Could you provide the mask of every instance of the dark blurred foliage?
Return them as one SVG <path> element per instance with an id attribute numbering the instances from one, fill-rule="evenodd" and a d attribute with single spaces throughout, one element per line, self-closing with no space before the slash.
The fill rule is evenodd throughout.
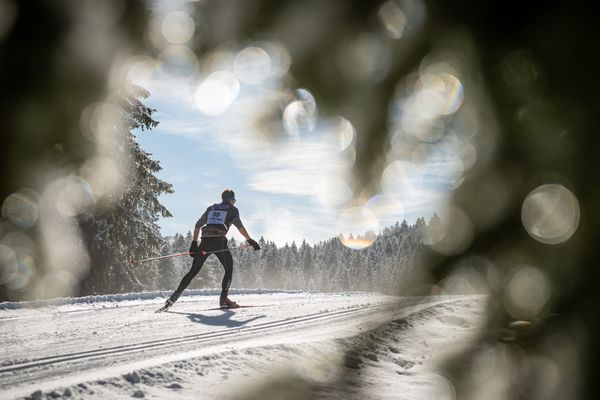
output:
<path id="1" fill-rule="evenodd" d="M 92 2 L 43 1 L 34 4 L 27 2 L 3 2 L 3 35 L 0 40 L 3 136 L 0 148 L 0 166 L 3 172 L 0 190 L 2 201 L 12 194 L 31 193 L 32 202 L 22 201 L 3 208 L 3 232 L 18 248 L 15 274 L 26 278 L 14 288 L 0 280 L 0 300 L 77 294 L 112 293 L 124 289 L 143 288 L 130 267 L 129 259 L 157 254 L 164 243 L 156 223 L 158 216 L 169 217 L 170 213 L 158 200 L 158 194 L 172 192 L 171 185 L 154 176 L 162 168 L 137 143 L 133 131 L 150 130 L 159 123 L 151 117 L 153 110 L 142 104 L 149 92 L 126 81 L 115 84 L 113 67 L 116 59 L 133 47 L 143 48 L 148 11 L 143 3 L 137 2 L 108 1 L 101 4 Z M 80 176 L 92 177 L 101 186 L 116 188 L 101 194 L 93 193 L 89 184 L 80 185 Z M 108 155 L 120 173 L 100 177 Z M 67 274 L 60 286 L 68 289 L 52 289 L 53 275 Z M 114 110 L 114 118 L 103 122 L 99 120 L 102 108 Z M 31 216 L 33 225 L 9 217 L 12 212 Z M 80 266 L 61 267 L 61 260 L 79 258 Z M 30 255 L 35 261 L 34 266 L 26 262 Z M 53 224 L 61 227 L 61 231 L 51 228 Z M 63 187 L 49 190 L 52 185 Z M 60 250 L 66 244 L 68 250 Z"/>
<path id="2" fill-rule="evenodd" d="M 45 163 L 50 165 L 79 162 L 88 155 L 78 145 L 80 134 L 79 120 L 82 110 L 91 103 L 99 101 L 107 92 L 107 81 L 110 66 L 121 46 L 140 46 L 144 35 L 147 10 L 140 1 L 117 2 L 122 4 L 122 13 L 102 28 L 111 29 L 110 36 L 115 41 L 100 48 L 73 40 L 73 32 L 80 28 L 84 32 L 81 25 L 89 22 L 81 14 L 86 2 L 76 5 L 66 1 L 42 1 L 38 2 L 7 2 L 14 10 L 14 20 L 9 20 L 9 27 L 0 44 L 1 73 L 0 80 L 3 91 L 0 104 L 3 129 L 0 163 L 3 176 L 0 188 L 0 197 L 4 198 L 23 186 L 38 187 L 43 180 L 41 176 Z M 99 28 L 98 35 L 103 34 Z"/>
<path id="3" fill-rule="evenodd" d="M 493 224 L 477 228 L 471 245 L 459 254 L 448 257 L 431 252 L 427 265 L 434 284 L 451 273 L 456 261 L 468 254 L 484 255 L 493 261 L 502 276 L 517 262 L 542 267 L 554 290 L 545 318 L 513 344 L 533 354 L 548 351 L 541 343 L 556 333 L 573 338 L 577 345 L 581 373 L 576 390 L 566 393 L 571 398 L 597 398 L 595 375 L 600 368 L 598 312 L 600 272 L 598 251 L 600 219 L 598 136 L 600 58 L 598 54 L 600 31 L 593 1 L 425 1 L 427 16 L 423 29 L 418 30 L 408 46 L 402 40 L 391 45 L 389 71 L 380 81 L 368 84 L 349 80 L 340 73 L 334 50 L 340 43 L 364 30 L 375 30 L 374 17 L 382 1 L 349 1 L 222 0 L 196 3 L 211 28 L 207 37 L 193 48 L 199 57 L 229 42 L 244 44 L 264 38 L 278 39 L 286 45 L 293 59 L 289 87 L 306 87 L 314 94 L 322 111 L 351 116 L 358 133 L 356 171 L 358 192 L 376 193 L 385 161 L 380 155 L 389 151 L 388 111 L 398 81 L 415 69 L 438 42 L 457 31 L 467 32 L 476 51 L 477 83 L 487 92 L 499 134 L 492 162 L 470 173 L 453 198 L 471 216 L 485 208 L 481 188 L 503 173 L 512 188 L 501 216 Z M 79 145 L 79 122 L 82 109 L 106 94 L 109 66 L 118 49 L 131 47 L 146 52 L 145 28 L 147 12 L 143 3 L 135 1 L 119 2 L 123 11 L 108 28 L 114 47 L 100 49 L 88 48 L 91 53 L 103 51 L 93 64 L 81 47 L 72 47 L 67 40 L 81 15 L 75 12 L 80 2 L 41 1 L 17 3 L 16 19 L 0 39 L 0 61 L 2 144 L 0 151 L 1 184 L 0 200 L 22 187 L 38 188 L 49 178 L 43 174 L 49 166 L 77 163 L 89 155 Z M 568 187 L 578 199 L 582 217 L 577 232 L 566 243 L 554 245 L 541 244 L 528 236 L 521 222 L 522 201 L 533 188 L 544 183 L 559 183 Z M 471 348 L 442 366 L 455 385 L 459 398 L 468 398 L 464 384 L 469 380 L 470 363 L 484 344 L 493 339 L 493 332 L 511 322 L 502 305 L 502 287 L 494 289 L 490 300 L 488 328 Z M 504 62 L 519 70 L 522 53 L 537 65 L 535 85 L 507 85 L 501 69 Z M 293 387 L 303 386 L 303 398 L 319 396 L 291 377 L 267 387 L 279 398 L 294 398 Z M 534 398 L 527 393 L 535 378 L 524 374 L 514 385 L 511 398 Z M 546 398 L 564 398 L 560 389 Z M 250 393 L 246 398 L 262 398 L 262 393 Z"/>
<path id="4" fill-rule="evenodd" d="M 80 294 L 85 295 L 139 291 L 146 289 L 153 289 L 158 273 L 157 266 L 153 265 L 146 268 L 135 268 L 130 265 L 130 260 L 156 256 L 166 244 L 160 233 L 160 228 L 156 223 L 159 217 L 170 217 L 171 213 L 157 200 L 160 194 L 173 192 L 172 185 L 154 176 L 163 168 L 137 143 L 133 130 L 150 130 L 159 124 L 152 116 L 154 111 L 143 104 L 141 100 L 150 96 L 147 91 L 134 85 L 127 85 L 127 90 L 120 92 L 114 103 L 118 105 L 126 122 L 124 128 L 115 135 L 113 147 L 117 151 L 122 153 L 116 158 L 121 161 L 118 168 L 127 171 L 124 188 L 118 200 L 102 209 L 98 203 L 95 213 L 86 213 L 79 216 L 78 221 L 84 243 L 90 258 L 90 272 L 80 283 Z"/>

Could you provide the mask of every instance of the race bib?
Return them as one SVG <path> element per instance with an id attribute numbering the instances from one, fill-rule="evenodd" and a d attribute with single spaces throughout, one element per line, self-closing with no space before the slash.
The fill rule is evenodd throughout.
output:
<path id="1" fill-rule="evenodd" d="M 213 211 L 209 211 L 207 220 L 207 224 L 225 224 L 225 220 L 227 215 L 227 211 L 211 210 Z"/>

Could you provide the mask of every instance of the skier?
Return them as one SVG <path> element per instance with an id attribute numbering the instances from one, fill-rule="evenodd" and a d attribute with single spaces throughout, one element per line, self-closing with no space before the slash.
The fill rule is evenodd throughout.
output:
<path id="1" fill-rule="evenodd" d="M 226 235 L 231 225 L 235 225 L 246 241 L 250 245 L 256 250 L 260 250 L 258 243 L 252 239 L 241 222 L 238 209 L 234 205 L 236 201 L 234 191 L 226 188 L 221 195 L 222 202 L 208 207 L 195 225 L 193 239 L 189 251 L 193 260 L 191 269 L 183 278 L 179 286 L 159 311 L 164 311 L 173 305 L 194 277 L 198 274 L 207 258 L 214 253 L 217 257 L 225 270 L 219 304 L 223 308 L 235 308 L 239 305 L 228 298 L 228 291 L 231 283 L 233 270 L 233 261 L 231 253 L 228 249 Z M 197 240 L 201 231 L 201 239 L 199 247 Z"/>

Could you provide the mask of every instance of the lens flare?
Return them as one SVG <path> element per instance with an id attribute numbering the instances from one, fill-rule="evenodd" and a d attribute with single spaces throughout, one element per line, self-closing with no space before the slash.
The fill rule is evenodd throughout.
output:
<path id="1" fill-rule="evenodd" d="M 281 43 L 274 41 L 266 41 L 258 43 L 258 46 L 266 52 L 270 58 L 271 70 L 270 78 L 282 78 L 288 71 L 292 62 L 288 49 Z"/>
<path id="2" fill-rule="evenodd" d="M 88 183 L 82 178 L 75 176 L 70 176 L 61 183 L 62 188 L 59 190 L 56 201 L 57 208 L 62 215 L 71 216 L 75 216 L 90 208 L 94 202 L 92 189 Z"/>
<path id="3" fill-rule="evenodd" d="M 551 291 L 549 281 L 545 275 L 537 268 L 530 266 L 522 266 L 510 277 L 505 289 L 505 299 L 504 304 L 506 309 L 515 319 L 524 320 L 529 320 L 538 316 L 549 300 Z"/>
<path id="4" fill-rule="evenodd" d="M 426 99 L 430 102 L 430 106 L 436 112 L 442 115 L 447 115 L 455 113 L 460 107 L 464 99 L 463 87 L 460 81 L 453 74 L 442 72 L 436 73 L 427 73 L 422 75 L 417 83 L 416 89 L 417 93 L 424 95 Z"/>
<path id="5" fill-rule="evenodd" d="M 2 205 L 2 217 L 22 228 L 29 228 L 33 226 L 38 219 L 39 213 L 39 209 L 36 197 L 32 191 L 24 191 L 10 194 L 4 201 Z"/>
<path id="6" fill-rule="evenodd" d="M 119 168 L 114 160 L 106 157 L 92 157 L 87 160 L 81 168 L 79 174 L 84 181 L 88 184 L 95 201 L 106 198 L 113 198 L 116 196 L 110 196 L 117 193 L 122 189 L 123 179 L 122 171 Z"/>
<path id="7" fill-rule="evenodd" d="M 500 64 L 500 72 L 507 85 L 514 90 L 516 95 L 522 95 L 528 91 L 538 80 L 540 75 L 539 68 L 539 64 L 530 51 L 522 49 L 519 49 L 512 52 L 503 59 Z"/>
<path id="8" fill-rule="evenodd" d="M 181 11 L 172 11 L 165 16 L 161 25 L 161 32 L 164 38 L 170 43 L 178 45 L 186 43 L 193 37 L 195 29 L 195 23 L 188 13 Z"/>
<path id="9" fill-rule="evenodd" d="M 447 116 L 456 113 L 463 101 L 463 90 L 462 85 L 458 79 L 450 73 L 438 71 L 436 72 L 422 73 L 414 83 L 414 92 L 406 92 L 406 98 L 400 101 L 400 117 L 398 123 L 402 132 L 411 136 L 418 140 L 431 143 L 440 140 L 446 132 L 448 120 Z M 399 91 L 408 90 L 413 81 L 409 80 L 403 84 L 399 86 Z M 396 141 L 402 139 L 397 137 Z"/>
<path id="10" fill-rule="evenodd" d="M 316 124 L 317 114 L 316 101 L 310 92 L 305 89 L 299 89 L 294 92 L 297 99 L 288 104 L 284 110 L 282 118 L 284 127 L 287 133 L 293 137 L 298 137 L 303 133 L 307 133 L 312 132 Z"/>
<path id="11" fill-rule="evenodd" d="M 393 39 L 398 39 L 402 38 L 405 27 L 407 23 L 407 19 L 405 15 L 395 2 L 391 1 L 387 1 L 379 8 L 378 16 L 386 31 L 389 37 Z"/>
<path id="12" fill-rule="evenodd" d="M 99 147 L 99 151 L 109 154 L 114 154 L 117 140 L 118 132 L 122 129 L 124 124 L 122 111 L 115 105 L 108 102 L 101 102 L 88 105 L 81 113 L 79 124 L 83 135 L 91 141 L 97 143 Z"/>
<path id="13" fill-rule="evenodd" d="M 343 245 L 352 249 L 361 250 L 373 244 L 379 231 L 379 222 L 374 213 L 363 207 L 352 207 L 347 209 L 340 215 L 337 228 L 338 233 L 338 238 Z"/>
<path id="14" fill-rule="evenodd" d="M 166 73 L 177 76 L 193 76 L 197 71 L 198 61 L 194 53 L 186 46 L 169 46 L 162 50 L 159 56 L 160 65 L 160 69 Z"/>
<path id="15" fill-rule="evenodd" d="M 470 218 L 464 211 L 457 207 L 449 205 L 439 217 L 434 216 L 426 228 L 424 233 L 423 242 L 433 250 L 443 255 L 449 256 L 461 254 L 471 245 L 474 237 L 474 228 Z"/>
<path id="16" fill-rule="evenodd" d="M 424 393 L 426 394 L 426 398 L 430 399 L 443 400 L 456 400 L 457 396 L 455 388 L 451 381 L 444 377 L 440 375 L 436 374 L 429 374 L 424 376 Z"/>
<path id="17" fill-rule="evenodd" d="M 241 50 L 235 57 L 233 65 L 233 70 L 238 79 L 243 82 L 249 84 L 258 84 L 270 77 L 272 69 L 272 63 L 269 55 L 263 48 L 251 46 Z"/>
<path id="18" fill-rule="evenodd" d="M 14 290 L 23 290 L 27 288 L 30 284 L 35 274 L 35 263 L 33 257 L 29 254 L 25 253 L 17 252 L 17 267 L 15 272 L 12 276 L 7 284 L 7 288 Z"/>
<path id="19" fill-rule="evenodd" d="M 207 76 L 214 72 L 219 71 L 230 71 L 234 62 L 235 54 L 231 51 L 224 49 L 212 52 L 202 57 L 201 62 L 201 71 L 204 76 Z"/>
<path id="20" fill-rule="evenodd" d="M 415 180 L 419 178 L 420 174 L 413 163 L 399 160 L 391 163 L 384 171 L 382 175 L 382 187 L 386 193 L 393 197 L 410 197 L 415 190 Z"/>
<path id="21" fill-rule="evenodd" d="M 208 115 L 218 115 L 224 113 L 238 97 L 240 89 L 240 85 L 237 79 L 233 73 L 226 71 L 217 71 L 208 76 L 198 87 L 195 93 L 195 99 L 197 107 L 204 113 Z"/>
<path id="22" fill-rule="evenodd" d="M 334 130 L 337 135 L 339 139 L 339 150 L 343 151 L 351 145 L 356 135 L 356 131 L 353 125 L 346 119 L 342 117 L 338 117 L 335 124 Z"/>
<path id="23" fill-rule="evenodd" d="M 6 284 L 12 280 L 17 271 L 17 257 L 14 250 L 8 245 L 0 244 L 0 284 Z"/>
<path id="24" fill-rule="evenodd" d="M 130 59 L 125 66 L 125 74 L 126 78 L 137 84 L 144 86 L 148 86 L 148 83 L 152 75 L 158 66 L 158 64 L 153 58 L 146 56 L 138 56 Z"/>
<path id="25" fill-rule="evenodd" d="M 35 261 L 33 256 L 34 246 L 29 236 L 19 232 L 13 232 L 4 236 L 0 245 L 0 284 L 5 284 L 8 289 L 12 290 L 21 291 L 27 289 L 36 272 Z"/>
<path id="26" fill-rule="evenodd" d="M 350 81 L 369 86 L 378 83 L 386 77 L 391 67 L 391 55 L 389 44 L 383 40 L 380 36 L 368 33 L 363 33 L 346 44 L 340 53 L 338 60 L 339 67 L 346 78 Z"/>
<path id="27" fill-rule="evenodd" d="M 403 204 L 392 197 L 385 195 L 377 195 L 368 200 L 364 207 L 373 212 L 378 219 L 385 226 L 389 226 L 397 222 L 402 221 L 405 217 L 405 210 Z"/>
<path id="28" fill-rule="evenodd" d="M 445 292 L 449 294 L 490 294 L 490 286 L 488 282 L 488 271 L 495 268 L 494 264 L 488 259 L 481 256 L 469 255 L 459 260 L 453 267 L 451 274 L 440 283 Z"/>
<path id="29" fill-rule="evenodd" d="M 319 180 L 315 188 L 316 197 L 321 204 L 330 207 L 340 206 L 349 201 L 352 196 L 352 190 L 345 180 L 329 175 L 327 175 Z"/>
<path id="30" fill-rule="evenodd" d="M 565 242 L 574 234 L 578 227 L 580 216 L 580 209 L 578 201 L 574 194 L 563 186 L 558 184 L 545 184 L 532 191 L 526 198 L 523 203 L 521 217 L 523 225 L 529 235 L 540 242 L 553 245 Z"/>

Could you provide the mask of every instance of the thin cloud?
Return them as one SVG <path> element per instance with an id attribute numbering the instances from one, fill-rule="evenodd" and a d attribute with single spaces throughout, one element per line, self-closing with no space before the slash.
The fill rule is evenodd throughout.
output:
<path id="1" fill-rule="evenodd" d="M 297 137 L 290 137 L 283 131 L 274 133 L 279 137 L 275 142 L 261 131 L 260 117 L 277 115 L 276 111 L 285 104 L 288 94 L 275 83 L 261 90 L 243 85 L 236 101 L 223 114 L 212 116 L 204 115 L 195 104 L 194 95 L 200 81 L 157 74 L 147 87 L 151 94 L 148 105 L 157 109 L 156 117 L 161 123 L 154 131 L 168 139 L 173 135 L 184 137 L 204 152 L 209 151 L 218 159 L 233 160 L 234 165 L 220 164 L 204 176 L 199 190 L 217 196 L 224 182 L 236 181 L 240 189 L 257 192 L 256 203 L 247 208 L 253 212 L 244 215 L 244 221 L 252 231 L 281 245 L 292 240 L 299 241 L 305 238 L 312 243 L 335 236 L 337 220 L 344 204 L 349 200 L 352 159 L 348 155 L 352 151 L 340 152 L 340 139 L 321 118 L 314 131 Z M 383 208 L 376 213 L 382 228 L 404 219 L 411 223 L 418 217 L 431 215 L 447 202 L 449 189 L 463 170 L 452 146 L 440 140 L 440 148 L 417 164 L 407 162 L 401 167 L 389 170 L 382 183 L 385 195 L 402 206 Z M 188 224 L 166 220 L 160 220 L 164 232 L 188 232 Z M 185 173 L 169 171 L 175 182 L 185 184 L 191 181 Z M 177 219 L 196 220 L 198 215 L 176 215 Z M 336 201 L 331 204 L 323 204 L 323 198 Z M 183 198 L 175 201 L 180 203 L 192 200 Z M 203 206 L 193 207 L 201 214 Z M 166 171 L 171 167 L 163 163 Z"/>

